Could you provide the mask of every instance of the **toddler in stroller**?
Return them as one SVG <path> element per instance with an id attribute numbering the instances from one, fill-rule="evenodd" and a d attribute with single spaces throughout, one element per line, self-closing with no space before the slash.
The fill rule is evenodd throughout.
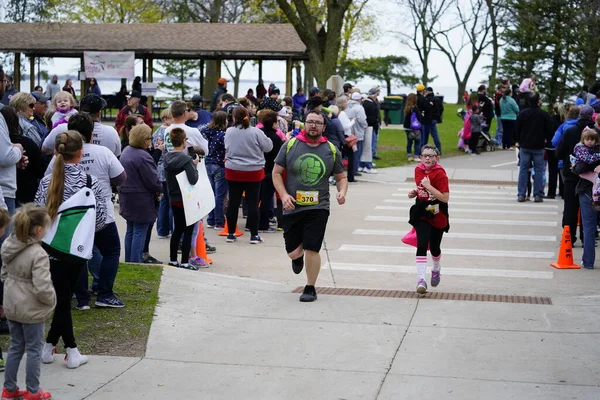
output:
<path id="1" fill-rule="evenodd" d="M 483 132 L 482 128 L 486 127 L 484 118 L 479 113 L 479 106 L 475 105 L 471 110 L 466 111 L 461 108 L 457 110 L 457 116 L 463 120 L 464 122 L 463 128 L 458 132 L 459 139 L 457 147 L 467 153 L 479 154 L 480 150 L 495 151 L 495 144 L 487 133 Z"/>

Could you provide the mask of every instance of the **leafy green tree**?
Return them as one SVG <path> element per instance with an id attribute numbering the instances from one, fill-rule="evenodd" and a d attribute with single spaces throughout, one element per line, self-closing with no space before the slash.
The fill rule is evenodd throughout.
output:
<path id="1" fill-rule="evenodd" d="M 381 82 L 385 82 L 388 97 L 391 93 L 391 88 L 393 83 L 409 86 L 415 85 L 419 82 L 419 78 L 411 73 L 411 68 L 409 60 L 403 56 L 391 56 L 390 56 L 348 60 L 346 67 L 346 78 L 350 80 L 356 80 L 368 77 Z"/>
<path id="2" fill-rule="evenodd" d="M 190 86 L 185 83 L 187 80 L 198 76 L 199 68 L 199 62 L 196 60 L 160 60 L 159 65 L 159 69 L 154 69 L 159 73 L 172 78 L 177 78 L 171 83 L 160 82 L 157 87 L 164 89 L 172 96 L 184 99 L 193 91 L 197 91 L 199 88 Z"/>
<path id="3" fill-rule="evenodd" d="M 162 3 L 157 0 L 147 0 L 143 1 L 130 0 L 48 0 L 46 12 L 50 21 L 59 22 L 96 23 L 154 23 L 163 21 L 166 16 Z"/>
<path id="4" fill-rule="evenodd" d="M 347 12 L 353 0 L 328 0 L 324 2 L 325 12 L 316 12 L 310 8 L 311 0 L 276 0 L 279 6 L 288 20 L 294 27 L 298 35 L 306 46 L 310 65 L 319 86 L 325 88 L 327 79 L 336 73 L 342 41 L 342 31 Z"/>

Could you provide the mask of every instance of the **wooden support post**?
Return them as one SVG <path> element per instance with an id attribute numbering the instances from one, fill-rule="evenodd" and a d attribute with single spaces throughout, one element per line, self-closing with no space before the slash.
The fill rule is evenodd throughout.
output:
<path id="1" fill-rule="evenodd" d="M 142 60 L 142 82 L 147 82 L 147 62 L 145 57 L 143 57 Z"/>
<path id="2" fill-rule="evenodd" d="M 304 88 L 307 95 L 309 91 L 313 86 L 314 78 L 313 80 L 312 69 L 310 68 L 310 64 L 308 61 L 304 61 L 304 73 L 305 71 L 304 78 Z"/>
<path id="3" fill-rule="evenodd" d="M 222 76 L 222 60 L 220 59 L 216 59 L 216 71 L 218 79 L 220 79 Z"/>
<path id="4" fill-rule="evenodd" d="M 127 80 L 126 78 L 122 78 L 121 81 L 121 87 L 124 86 L 127 87 Z M 120 91 L 121 88 L 119 88 L 119 93 Z"/>
<path id="5" fill-rule="evenodd" d="M 22 53 L 16 52 L 14 54 L 14 67 L 13 80 L 13 84 L 14 88 L 18 91 L 20 91 L 21 75 L 21 62 L 20 58 L 21 54 Z"/>
<path id="6" fill-rule="evenodd" d="M 35 56 L 31 56 L 29 57 L 30 65 L 30 92 L 33 92 L 35 87 Z"/>
<path id="7" fill-rule="evenodd" d="M 259 84 L 262 80 L 263 70 L 262 60 L 258 60 L 258 78 Z"/>
<path id="8" fill-rule="evenodd" d="M 205 64 L 204 59 L 201 59 L 199 68 L 200 68 L 199 80 L 200 86 L 200 90 L 199 92 L 201 96 L 204 91 L 204 78 L 205 80 L 204 72 L 204 68 Z"/>
<path id="9" fill-rule="evenodd" d="M 286 84 L 285 91 L 286 89 L 285 95 L 288 96 L 292 96 L 292 66 L 293 68 L 292 59 L 287 57 L 286 62 Z"/>
<path id="10" fill-rule="evenodd" d="M 152 81 L 153 83 L 153 59 L 152 57 L 148 57 L 148 64 L 147 69 L 148 67 L 147 78 L 147 82 L 151 83 Z M 151 114 L 152 117 L 153 113 L 153 96 L 148 96 L 147 101 L 147 106 Z"/>
<path id="11" fill-rule="evenodd" d="M 80 92 L 81 97 L 84 97 L 87 93 L 87 75 L 85 80 L 80 81 L 81 88 L 80 90 L 81 94 Z M 81 56 L 80 61 L 80 71 L 86 72 L 85 71 L 85 65 L 83 56 Z"/>

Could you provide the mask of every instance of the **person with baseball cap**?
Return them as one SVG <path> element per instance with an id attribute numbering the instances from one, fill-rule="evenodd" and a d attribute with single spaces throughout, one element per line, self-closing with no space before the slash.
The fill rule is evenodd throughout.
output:
<path id="1" fill-rule="evenodd" d="M 36 99 L 36 101 L 33 110 L 33 118 L 29 121 L 34 125 L 43 141 L 48 134 L 48 129 L 46 126 L 44 118 L 46 113 L 48 109 L 48 103 L 51 99 L 40 93 L 35 91 L 30 94 Z"/>
<path id="2" fill-rule="evenodd" d="M 215 111 L 220 98 L 223 94 L 227 93 L 227 86 L 228 80 L 222 77 L 217 80 L 218 85 L 214 92 L 213 93 L 211 100 L 210 111 L 211 113 Z"/>
<path id="3" fill-rule="evenodd" d="M 191 101 L 193 108 L 193 113 L 195 118 L 192 118 L 186 121 L 186 125 L 196 128 L 199 128 L 208 125 L 212 119 L 212 114 L 209 112 L 203 109 L 203 99 L 201 95 L 197 94 L 192 97 Z"/>
<path id="4" fill-rule="evenodd" d="M 133 90 L 128 98 L 128 104 L 120 110 L 115 121 L 115 128 L 119 133 L 121 129 L 125 124 L 125 121 L 128 116 L 133 114 L 137 114 L 142 116 L 145 124 L 153 128 L 153 122 L 150 110 L 146 107 L 140 104 L 141 98 L 142 97 L 140 92 L 136 90 Z"/>
<path id="5" fill-rule="evenodd" d="M 425 134 L 426 141 L 430 132 L 436 147 L 440 155 L 442 154 L 442 150 L 441 143 L 437 127 L 437 124 L 441 122 L 444 108 L 441 99 L 434 96 L 434 92 L 432 87 L 426 87 L 424 92 L 425 98 L 431 105 L 431 125 L 427 128 L 429 129 Z"/>

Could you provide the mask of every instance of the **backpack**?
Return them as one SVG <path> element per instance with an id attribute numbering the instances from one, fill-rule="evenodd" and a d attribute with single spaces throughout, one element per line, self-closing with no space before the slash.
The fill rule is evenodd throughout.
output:
<path id="1" fill-rule="evenodd" d="M 87 175 L 86 186 L 80 190 L 60 205 L 58 209 L 57 216 L 42 241 L 42 245 L 49 255 L 71 263 L 81 263 L 85 262 L 91 258 L 94 241 L 96 221 L 96 199 L 92 189 L 92 179 L 90 175 Z"/>
<path id="2" fill-rule="evenodd" d="M 286 156 L 297 140 L 297 138 L 293 137 L 287 141 L 286 148 Z M 328 141 L 327 142 L 331 149 L 334 163 L 336 162 L 336 158 L 337 150 L 335 146 L 332 142 Z"/>
<path id="3" fill-rule="evenodd" d="M 470 117 L 472 113 L 471 111 L 468 111 L 465 117 L 463 128 L 462 139 L 466 140 L 470 139 L 472 134 L 471 131 L 471 124 Z"/>
<path id="4" fill-rule="evenodd" d="M 420 130 L 422 125 L 418 119 L 417 115 L 415 111 L 413 111 L 411 115 L 411 120 L 410 125 L 411 123 L 411 129 L 416 130 Z"/>

